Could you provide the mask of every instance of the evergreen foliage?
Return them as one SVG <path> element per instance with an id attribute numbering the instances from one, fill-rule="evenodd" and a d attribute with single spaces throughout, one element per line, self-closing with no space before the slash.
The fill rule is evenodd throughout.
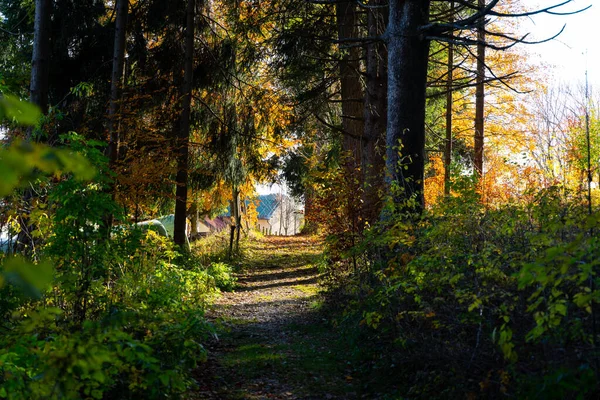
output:
<path id="1" fill-rule="evenodd" d="M 286 183 L 290 195 L 304 201 L 305 232 L 317 233 L 326 246 L 319 277 L 326 292 L 321 314 L 358 347 L 356 358 L 367 357 L 361 372 L 380 387 L 366 394 L 384 393 L 401 398 L 599 398 L 598 310 L 600 249 L 599 111 L 588 91 L 560 104 L 527 66 L 525 53 L 519 50 L 518 23 L 505 22 L 507 17 L 562 13 L 570 0 L 533 11 L 513 1 L 451 0 L 330 1 L 131 0 L 0 0 L 0 399 L 184 398 L 202 371 L 214 329 L 204 312 L 220 291 L 234 291 L 242 264 L 253 266 L 242 236 L 249 236 L 264 208 L 256 207 L 256 183 Z M 213 235 L 187 252 L 156 232 L 140 230 L 137 222 L 175 213 L 177 243 L 186 243 L 186 219 L 192 226 L 192 240 L 203 217 L 220 215 L 228 207 L 229 236 Z M 269 272 L 268 257 L 261 261 L 259 279 Z M 277 248 L 277 263 L 284 264 L 287 255 Z"/>

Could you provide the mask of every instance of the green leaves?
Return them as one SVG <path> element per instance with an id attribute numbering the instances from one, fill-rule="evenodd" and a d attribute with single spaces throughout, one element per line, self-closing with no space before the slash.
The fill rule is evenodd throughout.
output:
<path id="1" fill-rule="evenodd" d="M 50 175 L 59 175 L 63 173 L 73 173 L 76 179 L 85 180 L 93 178 L 96 174 L 89 162 L 81 155 L 70 150 L 52 148 L 44 145 L 26 142 L 17 142 L 7 148 L 0 149 L 0 191 L 0 197 L 8 195 L 15 189 L 25 185 L 36 178 L 39 173 Z M 11 95 L 3 94 L 0 97 L 0 120 L 7 118 L 21 125 L 37 125 L 42 114 L 37 106 Z"/>
<path id="2" fill-rule="evenodd" d="M 21 289 L 25 295 L 36 299 L 40 299 L 45 291 L 48 289 L 53 279 L 53 267 L 51 263 L 45 261 L 35 264 L 21 257 L 12 257 L 3 262 L 2 269 L 2 273 L 0 276 L 0 288 L 7 282 Z"/>
<path id="3" fill-rule="evenodd" d="M 42 114 L 40 110 L 36 105 L 22 100 L 15 96 L 4 94 L 0 96 L 0 119 L 7 118 L 21 125 L 28 125 L 32 126 L 37 124 Z"/>
<path id="4" fill-rule="evenodd" d="M 59 176 L 63 173 L 71 173 L 79 180 L 87 180 L 93 178 L 96 171 L 82 155 L 65 149 L 55 149 L 45 145 L 25 142 L 15 143 L 6 149 L 0 149 L 0 175 L 2 179 L 0 183 L 0 197 L 8 195 L 15 189 L 23 186 L 37 177 L 40 173 Z"/>

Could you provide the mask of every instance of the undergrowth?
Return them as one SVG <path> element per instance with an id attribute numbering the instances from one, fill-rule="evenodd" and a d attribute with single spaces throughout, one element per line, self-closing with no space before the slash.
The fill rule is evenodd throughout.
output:
<path id="1" fill-rule="evenodd" d="M 181 255 L 169 239 L 150 231 L 144 232 L 129 224 L 111 198 L 106 159 L 101 152 L 101 143 L 83 141 L 75 133 L 67 137 L 69 151 L 81 152 L 101 173 L 93 180 L 76 180 L 73 176 L 50 180 L 39 175 L 35 183 L 37 196 L 28 215 L 33 234 L 23 258 L 0 254 L 0 399 L 74 399 L 177 398 L 195 384 L 191 372 L 207 357 L 203 343 L 215 332 L 204 316 L 205 304 L 220 290 L 231 290 L 235 283 L 230 266 L 223 263 L 207 262 L 196 252 Z M 107 216 L 113 216 L 117 224 L 107 229 Z M 6 202 L 19 200 L 23 196 L 16 192 Z M 15 224 L 15 219 L 2 223 Z"/>
<path id="2" fill-rule="evenodd" d="M 483 206 L 475 190 L 464 188 L 458 197 L 450 197 L 420 217 L 400 213 L 382 229 L 378 226 L 365 233 L 365 239 L 358 245 L 346 250 L 334 249 L 329 254 L 344 254 L 329 261 L 326 273 L 328 288 L 328 309 L 334 311 L 340 329 L 360 339 L 362 349 L 393 372 L 394 378 L 382 383 L 390 393 L 415 398 L 502 398 L 507 396 L 536 399 L 597 398 L 600 394 L 596 383 L 599 370 L 597 307 L 600 297 L 597 274 L 600 257 L 600 244 L 595 235 L 599 228 L 600 213 L 588 215 L 585 203 L 578 198 L 566 196 L 562 188 L 554 187 L 537 193 L 530 204 L 504 206 L 495 209 Z M 335 247 L 335 239 L 328 246 Z"/>

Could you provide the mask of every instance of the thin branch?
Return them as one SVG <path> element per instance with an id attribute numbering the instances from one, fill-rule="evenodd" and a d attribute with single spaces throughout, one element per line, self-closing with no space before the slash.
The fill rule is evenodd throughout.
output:
<path id="1" fill-rule="evenodd" d="M 488 15 L 507 18 L 514 17 L 520 17 L 531 16 L 540 14 L 544 13 L 552 15 L 563 16 L 571 15 L 579 13 L 591 8 L 591 5 L 575 11 L 565 12 L 561 12 L 551 11 L 561 7 L 572 2 L 574 0 L 566 0 L 561 3 L 557 4 L 544 8 L 532 11 L 520 13 L 509 13 L 511 14 L 502 13 L 491 10 Z"/>
<path id="2" fill-rule="evenodd" d="M 338 126 L 333 125 L 327 122 L 321 117 L 316 113 L 312 114 L 317 120 L 318 121 L 327 127 L 335 131 L 343 134 L 355 139 L 362 140 L 365 138 L 363 137 L 358 135 L 350 134 L 352 133 L 346 131 Z"/>
<path id="3" fill-rule="evenodd" d="M 564 24 L 558 33 L 557 33 L 551 37 L 537 41 L 527 41 L 523 40 L 528 34 L 522 37 L 521 39 L 510 36 L 509 35 L 496 32 L 490 32 L 486 30 L 486 35 L 489 35 L 499 37 L 506 39 L 510 41 L 515 41 L 519 43 L 528 44 L 539 44 L 547 42 L 552 40 L 556 38 L 563 33 L 566 27 L 566 24 Z"/>
<path id="4" fill-rule="evenodd" d="M 225 121 L 212 109 L 208 103 L 207 103 L 201 98 L 199 96 L 193 95 L 193 99 L 197 101 L 202 104 L 217 121 L 220 124 L 224 127 L 231 129 L 231 126 Z M 233 132 L 238 135 L 269 143 L 277 147 L 283 147 L 283 145 L 272 140 L 262 137 L 255 135 L 250 135 L 239 130 L 240 129 L 233 128 Z"/>
<path id="5" fill-rule="evenodd" d="M 10 35 L 17 36 L 19 36 L 19 33 L 13 32 L 10 31 L 1 27 L 0 26 L 0 31 L 4 32 Z"/>
<path id="6" fill-rule="evenodd" d="M 519 43 L 521 41 L 516 41 L 508 45 L 504 46 L 498 46 L 487 42 L 474 39 L 464 38 L 453 36 L 427 36 L 427 39 L 432 40 L 436 40 L 442 42 L 449 43 L 457 45 L 470 45 L 474 46 L 475 45 L 482 44 L 486 47 L 494 50 L 503 51 L 509 49 Z M 523 39 L 526 37 L 530 34 L 526 34 Z"/>
<path id="7" fill-rule="evenodd" d="M 376 5 L 370 5 L 361 0 L 356 0 L 357 3 L 360 7 L 368 9 L 385 9 L 389 7 L 389 5 L 388 4 Z"/>
<path id="8" fill-rule="evenodd" d="M 481 18 L 485 18 L 489 13 L 497 4 L 500 0 L 492 0 L 489 4 L 469 17 L 452 23 L 431 23 L 423 26 L 418 29 L 426 34 L 426 35 L 430 33 L 436 34 L 440 34 L 445 32 L 457 30 L 467 27 L 471 27 L 477 24 Z"/>

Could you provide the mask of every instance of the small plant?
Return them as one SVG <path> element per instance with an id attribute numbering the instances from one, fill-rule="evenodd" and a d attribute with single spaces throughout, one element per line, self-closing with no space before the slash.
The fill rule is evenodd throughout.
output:
<path id="1" fill-rule="evenodd" d="M 215 284 L 218 289 L 225 291 L 231 291 L 235 289 L 237 279 L 236 278 L 233 273 L 233 270 L 231 266 L 225 263 L 221 262 L 212 262 L 207 269 L 208 275 L 214 278 Z"/>

